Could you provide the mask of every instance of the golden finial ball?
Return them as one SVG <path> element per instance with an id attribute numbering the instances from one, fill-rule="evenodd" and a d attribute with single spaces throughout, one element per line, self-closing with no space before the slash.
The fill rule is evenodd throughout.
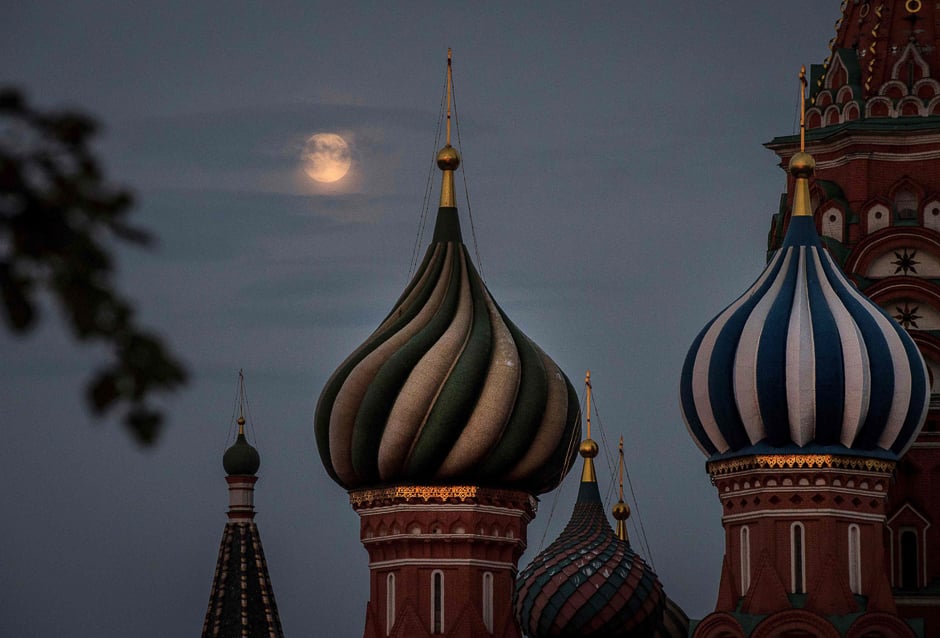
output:
<path id="1" fill-rule="evenodd" d="M 460 157 L 456 149 L 449 144 L 447 144 L 438 152 L 437 159 L 437 164 L 440 169 L 454 171 L 460 166 Z"/>
<path id="2" fill-rule="evenodd" d="M 807 178 L 813 175 L 816 164 L 814 158 L 808 153 L 801 151 L 793 155 L 789 163 L 789 172 L 796 178 Z"/>
<path id="3" fill-rule="evenodd" d="M 597 456 L 599 449 L 597 443 L 591 439 L 586 439 L 580 444 L 579 451 L 580 455 L 584 458 L 594 458 Z"/>
<path id="4" fill-rule="evenodd" d="M 628 504 L 622 501 L 619 501 L 613 506 L 612 511 L 613 517 L 617 520 L 624 520 L 628 519 L 631 513 L 630 508 Z"/>

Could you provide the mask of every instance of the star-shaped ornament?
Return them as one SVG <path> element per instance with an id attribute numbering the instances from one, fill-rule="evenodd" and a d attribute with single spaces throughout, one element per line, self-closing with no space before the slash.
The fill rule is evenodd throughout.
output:
<path id="1" fill-rule="evenodd" d="M 918 328 L 917 320 L 923 318 L 922 316 L 917 314 L 920 306 L 915 306 L 911 307 L 906 301 L 903 310 L 900 306 L 896 306 L 896 310 L 899 314 L 893 316 L 904 328 Z"/>
<path id="2" fill-rule="evenodd" d="M 905 247 L 900 253 L 895 250 L 894 254 L 897 259 L 890 263 L 896 265 L 895 274 L 901 272 L 905 275 L 911 273 L 918 274 L 915 266 L 921 263 L 915 259 L 917 252 L 916 248 L 909 251 Z"/>

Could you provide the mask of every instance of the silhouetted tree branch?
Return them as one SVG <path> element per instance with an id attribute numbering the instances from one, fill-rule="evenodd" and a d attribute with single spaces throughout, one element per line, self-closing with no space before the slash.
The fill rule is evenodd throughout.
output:
<path id="1" fill-rule="evenodd" d="M 108 344 L 113 356 L 87 385 L 86 400 L 97 415 L 117 408 L 139 442 L 152 443 L 164 416 L 147 401 L 154 392 L 171 390 L 186 382 L 186 373 L 180 362 L 166 349 L 157 337 L 141 329 L 135 322 L 133 307 L 114 289 L 112 249 L 105 242 L 115 239 L 143 246 L 151 243 L 151 235 L 126 223 L 132 200 L 128 191 L 108 185 L 88 144 L 98 128 L 91 118 L 71 112 L 42 112 L 35 109 L 15 90 L 0 88 L 0 287 L 7 326 L 15 333 L 26 334 L 35 327 L 41 309 L 36 297 L 48 292 L 62 309 L 76 340 L 97 340 Z"/>

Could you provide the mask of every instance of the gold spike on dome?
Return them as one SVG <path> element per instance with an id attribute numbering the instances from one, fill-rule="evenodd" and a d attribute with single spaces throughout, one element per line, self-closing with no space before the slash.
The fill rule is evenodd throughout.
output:
<path id="1" fill-rule="evenodd" d="M 813 175 L 815 167 L 815 160 L 809 153 L 805 152 L 805 94 L 807 82 L 805 66 L 801 66 L 800 75 L 800 151 L 791 158 L 789 164 L 789 172 L 795 179 L 792 216 L 812 216 L 812 208 L 809 191 L 809 178 Z"/>
<path id="2" fill-rule="evenodd" d="M 587 482 L 592 483 L 596 483 L 596 475 L 593 460 L 597 455 L 599 449 L 597 443 L 591 439 L 591 390 L 590 371 L 588 370 L 585 377 L 586 395 L 586 430 L 587 438 L 580 444 L 579 451 L 580 455 L 584 458 L 584 465 L 582 473 L 582 483 Z"/>
<path id="3" fill-rule="evenodd" d="M 437 165 L 443 172 L 439 206 L 452 208 L 456 207 L 454 181 L 454 171 L 460 166 L 460 156 L 456 149 L 451 146 L 451 105 L 452 83 L 452 51 L 448 47 L 447 74 L 447 105 L 445 146 L 437 154 Z"/>
<path id="4" fill-rule="evenodd" d="M 631 512 L 629 506 L 624 502 L 623 495 L 624 452 L 623 449 L 623 438 L 621 435 L 619 443 L 619 499 L 612 509 L 612 514 L 617 521 L 616 530 L 616 534 L 619 539 L 623 541 L 628 541 L 626 525 L 626 521 L 629 517 Z"/>

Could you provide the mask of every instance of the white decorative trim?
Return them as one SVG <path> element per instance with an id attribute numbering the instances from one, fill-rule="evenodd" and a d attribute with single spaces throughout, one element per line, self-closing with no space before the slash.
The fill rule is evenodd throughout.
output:
<path id="1" fill-rule="evenodd" d="M 386 636 L 390 635 L 395 621 L 396 593 L 396 578 L 394 572 L 388 572 L 386 579 Z"/>
<path id="2" fill-rule="evenodd" d="M 475 539 L 489 542 L 498 541 L 506 544 L 527 546 L 521 539 L 504 537 L 499 535 L 477 534 L 455 534 L 433 533 L 428 534 L 422 533 L 413 534 L 405 533 L 391 534 L 383 536 L 376 536 L 360 539 L 364 545 L 399 540 L 410 540 L 439 541 L 443 540 L 449 543 L 455 540 L 470 540 Z"/>
<path id="3" fill-rule="evenodd" d="M 431 506 L 424 504 L 405 504 L 377 507 L 359 510 L 359 515 L 363 518 L 403 512 L 427 512 L 433 509 L 434 512 L 470 512 L 507 515 L 519 518 L 529 518 L 524 511 L 519 509 L 495 506 L 470 504 L 440 504 L 436 503 Z"/>
<path id="4" fill-rule="evenodd" d="M 870 98 L 865 105 L 865 117 L 875 119 L 882 117 L 894 118 L 898 117 L 896 111 L 890 98 L 882 96 Z M 887 108 L 887 114 L 883 116 L 881 115 L 873 115 L 874 106 L 884 104 Z"/>
<path id="5" fill-rule="evenodd" d="M 842 110 L 840 105 L 836 104 L 831 104 L 825 108 L 823 115 L 823 127 L 834 126 L 842 123 Z M 830 116 L 834 114 L 834 119 Z"/>
<path id="6" fill-rule="evenodd" d="M 916 509 L 909 503 L 905 503 L 896 513 L 889 518 L 886 522 L 889 526 L 904 510 L 909 510 L 917 516 L 924 524 L 924 530 L 930 527 L 930 522 Z"/>
<path id="7" fill-rule="evenodd" d="M 732 490 L 730 493 L 733 497 L 770 494 L 776 493 L 807 492 L 819 491 L 819 487 L 824 487 L 826 491 L 841 494 L 868 498 L 875 496 L 882 498 L 885 496 L 885 492 L 875 492 L 871 490 L 834 486 L 830 484 L 822 486 L 813 485 L 803 486 L 782 486 L 772 487 L 764 485 L 757 487 L 748 489 Z"/>
<path id="8" fill-rule="evenodd" d="M 834 160 L 824 161 L 817 162 L 817 170 L 826 169 L 842 166 L 859 159 L 889 162 L 908 162 L 934 160 L 940 158 L 940 152 L 935 150 L 906 154 L 902 152 L 895 153 L 875 152 L 869 152 L 847 153 Z"/>
<path id="9" fill-rule="evenodd" d="M 797 521 L 791 524 L 790 529 L 791 589 L 791 593 L 806 593 L 806 563 L 805 559 L 806 551 L 806 535 L 804 526 L 801 522 Z M 800 538 L 799 548 L 799 572 L 797 571 L 796 546 L 797 530 Z"/>
<path id="10" fill-rule="evenodd" d="M 901 65 L 907 62 L 909 56 L 912 60 L 921 68 L 922 77 L 927 77 L 930 75 L 929 66 L 920 54 L 914 42 L 910 42 L 905 48 L 892 68 L 891 77 L 895 79 L 899 77 Z M 913 78 L 908 79 L 913 81 Z"/>
<path id="11" fill-rule="evenodd" d="M 861 563 L 862 559 L 860 527 L 856 524 L 850 524 L 848 528 L 848 551 L 849 583 L 850 589 L 853 594 L 862 595 L 862 575 Z"/>
<path id="12" fill-rule="evenodd" d="M 836 98 L 836 103 L 846 105 L 854 99 L 854 96 L 851 85 L 845 85 L 839 89 Z"/>
<path id="13" fill-rule="evenodd" d="M 460 566 L 469 566 L 493 569 L 508 569 L 514 572 L 517 567 L 510 562 L 496 561 L 490 561 L 475 559 L 424 558 L 407 558 L 383 561 L 369 562 L 370 571 L 371 570 L 410 566 L 415 567 L 437 567 Z"/>
<path id="14" fill-rule="evenodd" d="M 741 573 L 741 589 L 740 593 L 742 596 L 746 594 L 750 585 L 751 568 L 750 567 L 750 550 L 749 527 L 745 525 L 740 528 L 739 534 Z"/>
<path id="15" fill-rule="evenodd" d="M 904 106 L 910 103 L 914 104 L 917 108 L 916 116 L 925 116 L 926 112 L 924 108 L 923 100 L 917 96 L 907 95 L 899 100 L 895 108 L 896 113 L 900 116 L 904 116 L 903 112 Z M 909 118 L 912 115 L 908 115 Z"/>
<path id="16" fill-rule="evenodd" d="M 868 514 L 828 508 L 824 509 L 794 509 L 765 511 L 758 513 L 745 513 L 722 516 L 722 524 L 769 518 L 803 518 L 821 516 L 829 516 L 840 517 L 846 519 L 885 524 L 885 515 Z"/>
<path id="17" fill-rule="evenodd" d="M 888 96 L 888 91 L 892 88 L 898 88 L 901 96 L 895 99 L 901 99 L 910 95 L 909 93 L 907 85 L 899 80 L 895 79 L 896 80 L 890 80 L 886 82 L 879 88 L 878 95 L 881 96 L 887 96 L 890 100 L 892 96 Z"/>
<path id="18" fill-rule="evenodd" d="M 940 596 L 919 597 L 917 596 L 899 596 L 895 595 L 894 598 L 896 604 L 900 605 L 923 606 L 940 606 Z"/>
<path id="19" fill-rule="evenodd" d="M 487 631 L 492 635 L 494 628 L 494 577 L 492 572 L 487 571 L 482 574 L 482 616 L 484 625 Z"/>
<path id="20" fill-rule="evenodd" d="M 430 633 L 440 635 L 444 634 L 445 630 L 445 587 L 444 572 L 439 569 L 431 571 L 431 577 L 430 582 L 431 586 L 430 597 Z M 440 606 L 437 610 L 435 607 L 435 582 L 438 576 L 440 577 Z M 438 620 L 439 622 L 439 627 L 436 626 Z"/>

